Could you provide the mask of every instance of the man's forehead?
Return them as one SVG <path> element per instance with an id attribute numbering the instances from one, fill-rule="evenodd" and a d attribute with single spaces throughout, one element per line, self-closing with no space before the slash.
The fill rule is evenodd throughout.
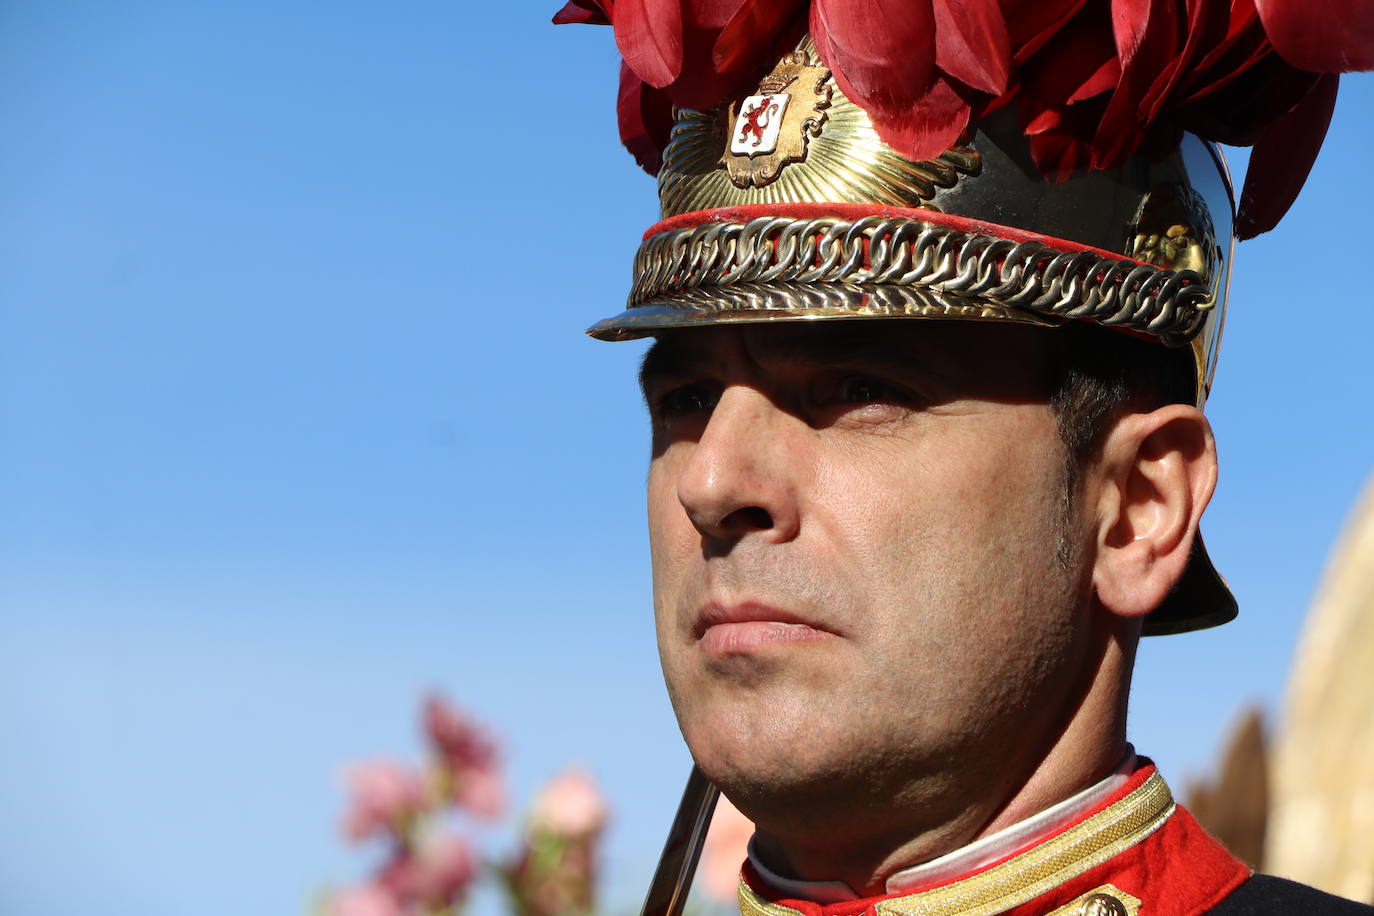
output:
<path id="1" fill-rule="evenodd" d="M 893 327 L 891 322 L 855 322 L 830 322 L 828 327 L 814 322 L 784 322 L 767 325 L 749 325 L 673 330 L 660 335 L 646 357 L 646 364 L 686 363 L 701 366 L 725 363 L 739 354 L 760 361 L 799 362 L 826 362 L 892 355 L 912 355 L 919 347 L 910 334 Z"/>
<path id="2" fill-rule="evenodd" d="M 833 366 L 917 372 L 955 380 L 986 372 L 1010 359 L 1022 365 L 1033 364 L 1038 372 L 1043 363 L 1043 331 L 1025 325 L 989 326 L 984 323 L 931 320 L 855 320 L 850 321 L 796 322 L 673 330 L 660 335 L 643 360 L 641 381 L 663 376 L 721 371 L 742 360 L 762 370 Z"/>

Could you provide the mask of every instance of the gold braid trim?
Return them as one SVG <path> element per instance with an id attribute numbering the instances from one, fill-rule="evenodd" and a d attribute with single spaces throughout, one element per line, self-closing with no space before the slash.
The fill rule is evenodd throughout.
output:
<path id="1" fill-rule="evenodd" d="M 846 301 L 857 314 L 884 314 L 873 302 L 885 296 L 910 301 L 915 290 L 930 294 L 929 298 L 1059 319 L 1088 319 L 1104 325 L 1126 327 L 1160 337 L 1171 346 L 1184 344 L 1198 332 L 1215 299 L 1207 279 L 1199 271 L 1169 269 L 1090 252 L 1062 252 L 1036 241 L 1016 242 L 908 218 L 867 217 L 862 219 L 765 217 L 745 223 L 715 223 L 659 233 L 644 241 L 636 256 L 629 308 L 655 305 L 694 311 L 758 310 L 807 312 L 807 287 L 833 302 Z M 893 308 L 891 314 L 912 314 Z"/>
<path id="2" fill-rule="evenodd" d="M 993 916 L 1033 899 L 1094 868 L 1139 843 L 1165 823 L 1175 810 L 1174 800 L 1165 781 L 1155 772 L 1136 790 L 1107 809 L 1026 852 L 978 874 L 932 890 L 878 902 L 875 907 L 877 916 Z M 739 905 L 742 916 L 802 916 L 797 910 L 765 900 L 741 881 L 739 888 Z"/>

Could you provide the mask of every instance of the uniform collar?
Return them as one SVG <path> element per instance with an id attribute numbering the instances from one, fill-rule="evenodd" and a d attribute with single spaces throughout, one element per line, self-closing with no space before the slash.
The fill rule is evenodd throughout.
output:
<path id="1" fill-rule="evenodd" d="M 1137 768 L 1137 759 L 1133 749 L 1128 745 L 1123 759 L 1113 772 L 1092 786 L 1026 819 L 939 857 L 898 871 L 886 879 L 887 894 L 900 894 L 946 882 L 988 866 L 1034 845 L 1084 817 L 1122 787 Z M 860 896 L 842 881 L 803 881 L 780 876 L 763 865 L 751 839 L 748 854 L 749 864 L 766 885 L 789 898 L 809 900 L 819 903 L 835 903 L 858 900 Z"/>
<path id="2" fill-rule="evenodd" d="M 1077 913 L 1096 896 L 1108 895 L 1116 902 L 1104 911 L 1134 916 L 1146 900 L 1151 916 L 1202 913 L 1246 879 L 1250 871 L 1200 828 L 1190 814 L 1176 807 L 1168 786 L 1148 761 L 1140 760 L 1140 766 L 1122 782 L 1113 778 L 1104 795 L 1094 786 L 1085 810 L 1074 796 L 1067 823 L 1058 816 L 1045 819 L 1058 825 L 1017 834 L 1022 843 L 1002 844 L 1003 831 L 991 838 L 1002 857 L 990 862 L 981 850 L 970 856 L 967 848 L 900 873 L 900 888 L 874 898 L 838 897 L 839 882 L 817 885 L 787 882 L 787 889 L 771 883 L 752 860 L 745 863 L 739 897 L 742 916 L 987 916 L 1004 913 L 1019 916 Z M 1026 821 L 1010 829 L 1017 832 Z"/>

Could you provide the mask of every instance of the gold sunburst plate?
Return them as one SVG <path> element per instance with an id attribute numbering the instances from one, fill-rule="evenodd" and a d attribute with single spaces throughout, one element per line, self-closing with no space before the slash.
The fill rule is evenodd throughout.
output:
<path id="1" fill-rule="evenodd" d="M 867 114 L 843 94 L 807 39 L 795 53 L 785 57 L 766 81 L 795 90 L 775 152 L 762 156 L 731 155 L 730 139 L 738 127 L 740 102 L 711 112 L 679 109 L 658 181 L 663 217 L 710 208 L 798 201 L 859 201 L 897 206 L 929 206 L 941 190 L 955 187 L 962 177 L 978 175 L 981 160 L 973 149 L 958 146 L 929 161 L 911 161 L 892 150 L 881 140 Z"/>

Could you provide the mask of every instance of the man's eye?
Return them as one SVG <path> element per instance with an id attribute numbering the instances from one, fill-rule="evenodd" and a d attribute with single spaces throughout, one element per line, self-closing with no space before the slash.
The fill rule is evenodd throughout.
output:
<path id="1" fill-rule="evenodd" d="M 848 404 L 858 404 L 898 400 L 903 400 L 903 395 L 897 388 L 880 380 L 864 376 L 851 376 L 844 379 L 839 383 L 836 400 Z"/>
<path id="2" fill-rule="evenodd" d="M 664 417 L 684 416 L 699 413 L 709 413 L 715 406 L 719 398 L 719 392 L 715 387 L 704 383 L 694 383 L 675 388 L 661 395 L 656 402 L 658 415 Z"/>

